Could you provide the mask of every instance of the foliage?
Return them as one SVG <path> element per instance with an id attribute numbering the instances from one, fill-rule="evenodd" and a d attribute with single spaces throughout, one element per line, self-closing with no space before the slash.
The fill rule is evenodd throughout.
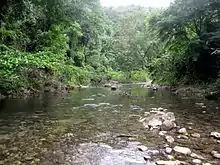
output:
<path id="1" fill-rule="evenodd" d="M 210 1 L 206 0 L 199 1 L 199 3 L 195 0 L 176 0 L 168 9 L 158 12 L 158 14 L 153 15 L 147 20 L 148 30 L 152 32 L 158 44 L 163 49 L 157 49 L 158 54 L 153 57 L 150 70 L 153 71 L 153 77 L 166 82 L 175 83 L 184 83 L 207 82 L 217 78 L 220 67 L 218 50 L 220 42 L 219 38 L 220 18 L 219 11 L 220 2 L 214 0 Z"/>
<path id="2" fill-rule="evenodd" d="M 216 0 L 202 0 L 198 2 L 197 0 L 175 0 L 167 9 L 154 9 L 137 6 L 133 6 L 114 8 L 102 8 L 100 4 L 99 0 L 70 0 L 66 1 L 60 0 L 4 0 L 0 6 L 0 93 L 8 93 L 23 89 L 39 89 L 55 82 L 72 85 L 89 84 L 97 84 L 109 79 L 122 82 L 131 81 L 148 81 L 149 77 L 158 82 L 169 84 L 183 84 L 216 82 L 218 85 L 220 66 L 220 2 Z"/>

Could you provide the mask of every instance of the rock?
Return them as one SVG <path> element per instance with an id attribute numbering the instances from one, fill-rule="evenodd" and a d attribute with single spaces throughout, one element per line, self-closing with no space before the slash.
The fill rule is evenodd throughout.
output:
<path id="1" fill-rule="evenodd" d="M 160 131 L 159 134 L 161 136 L 165 136 L 166 133 L 167 135 L 167 131 Z"/>
<path id="2" fill-rule="evenodd" d="M 180 153 L 186 155 L 190 155 L 192 153 L 190 149 L 185 147 L 176 146 L 173 148 L 175 152 Z"/>
<path id="3" fill-rule="evenodd" d="M 161 161 L 156 161 L 156 164 L 159 165 L 180 165 L 184 163 L 182 162 L 177 160 L 175 161 L 167 161 L 159 160 Z"/>
<path id="4" fill-rule="evenodd" d="M 173 121 L 169 120 L 165 120 L 162 124 L 161 126 L 161 130 L 164 131 L 169 131 L 176 127 L 176 125 Z"/>
<path id="5" fill-rule="evenodd" d="M 111 84 L 110 83 L 106 83 L 105 85 L 104 83 L 104 87 L 111 87 Z"/>
<path id="6" fill-rule="evenodd" d="M 33 160 L 33 157 L 26 157 L 25 159 L 26 161 L 30 161 Z"/>
<path id="7" fill-rule="evenodd" d="M 220 92 L 218 91 L 214 91 L 216 92 L 210 92 L 209 94 L 205 95 L 205 98 L 209 100 L 217 100 L 220 96 Z"/>
<path id="8" fill-rule="evenodd" d="M 158 119 L 154 118 L 148 122 L 148 126 L 153 128 L 157 128 L 162 125 L 162 121 Z"/>
<path id="9" fill-rule="evenodd" d="M 199 133 L 194 133 L 190 135 L 195 138 L 200 138 L 201 137 Z"/>
<path id="10" fill-rule="evenodd" d="M 220 159 L 220 153 L 219 153 L 216 151 L 212 151 L 211 153 L 214 158 Z"/>
<path id="11" fill-rule="evenodd" d="M 209 163 L 204 163 L 201 165 L 212 165 Z"/>
<path id="12" fill-rule="evenodd" d="M 117 90 L 118 88 L 118 87 L 114 85 L 115 86 L 111 86 L 111 90 Z"/>
<path id="13" fill-rule="evenodd" d="M 84 104 L 84 107 L 92 108 L 96 108 L 100 106 L 96 104 Z"/>
<path id="14" fill-rule="evenodd" d="M 174 156 L 170 155 L 167 155 L 167 159 L 172 160 L 174 160 Z"/>
<path id="15" fill-rule="evenodd" d="M 220 139 L 220 133 L 216 132 L 211 132 L 211 136 L 217 139 Z"/>
<path id="16" fill-rule="evenodd" d="M 189 156 L 196 159 L 204 160 L 204 157 L 201 156 L 194 153 L 193 153 Z"/>
<path id="17" fill-rule="evenodd" d="M 178 132 L 178 133 L 186 135 L 187 133 L 188 135 L 186 128 L 181 128 Z"/>
<path id="18" fill-rule="evenodd" d="M 165 149 L 165 151 L 167 154 L 171 154 L 173 149 L 168 147 Z"/>
<path id="19" fill-rule="evenodd" d="M 180 135 L 176 137 L 179 139 L 189 139 L 188 136 L 184 135 Z"/>
<path id="20" fill-rule="evenodd" d="M 166 136 L 165 138 L 167 142 L 172 143 L 175 141 L 173 137 L 171 136 Z"/>
<path id="21" fill-rule="evenodd" d="M 205 109 L 207 108 L 207 106 L 203 106 L 200 108 Z"/>
<path id="22" fill-rule="evenodd" d="M 139 150 L 143 152 L 147 151 L 148 149 L 149 148 L 143 145 L 139 145 L 141 146 L 138 146 L 138 150 Z"/>
<path id="23" fill-rule="evenodd" d="M 175 120 L 175 116 L 173 112 L 166 112 L 168 113 L 163 112 L 162 114 L 163 114 L 161 118 L 162 118 L 163 121 L 170 120 L 168 121 L 173 121 L 174 122 Z"/>
<path id="24" fill-rule="evenodd" d="M 161 111 L 166 111 L 164 108 L 160 107 L 156 110 Z"/>
<path id="25" fill-rule="evenodd" d="M 202 164 L 202 161 L 199 159 L 196 159 L 192 160 L 192 163 L 196 165 L 198 165 Z"/>
<path id="26" fill-rule="evenodd" d="M 10 135 L 8 134 L 4 134 L 6 135 L 0 135 L 0 141 L 1 143 L 5 143 L 10 140 Z"/>
<path id="27" fill-rule="evenodd" d="M 205 106 L 205 104 L 203 103 L 195 103 L 196 105 L 201 106 Z"/>

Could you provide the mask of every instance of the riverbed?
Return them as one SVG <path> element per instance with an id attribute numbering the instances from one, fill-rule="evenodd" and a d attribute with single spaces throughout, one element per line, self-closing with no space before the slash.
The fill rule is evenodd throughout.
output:
<path id="1" fill-rule="evenodd" d="M 190 148 L 193 152 L 200 155 L 204 158 L 203 162 L 218 165 L 220 160 L 215 158 L 211 155 L 212 150 L 220 152 L 220 146 L 219 141 L 210 137 L 210 133 L 214 131 L 220 132 L 220 103 L 218 102 L 179 96 L 175 95 L 170 91 L 161 89 L 157 91 L 144 88 L 140 85 L 123 84 L 117 91 L 112 91 L 107 88 L 98 87 L 94 88 L 78 89 L 70 93 L 54 94 L 43 94 L 36 98 L 16 99 L 6 99 L 0 101 L 0 164 L 9 165 L 23 164 L 50 165 L 56 164 L 97 165 L 106 165 L 120 164 L 120 160 L 118 160 L 117 153 L 122 152 L 129 157 L 136 155 L 136 158 L 132 159 L 134 165 L 146 164 L 150 165 L 159 160 L 169 160 L 162 152 L 167 143 L 163 136 L 159 136 L 158 131 L 146 129 L 139 120 L 152 108 L 157 108 L 161 107 L 175 114 L 176 118 L 177 128 L 186 128 L 189 134 L 196 133 L 200 134 L 201 138 L 194 138 L 190 137 L 187 139 L 177 138 L 179 134 L 174 131 L 170 132 L 170 135 L 175 138 L 175 142 L 169 146 L 172 148 L 177 145 Z M 183 161 L 189 164 L 193 158 L 185 155 L 179 155 L 172 153 L 173 159 Z M 149 152 L 154 152 L 159 154 L 142 153 L 134 151 L 135 147 L 142 151 L 141 146 L 147 147 Z M 111 156 L 117 160 L 110 164 Z M 202 107 L 199 103 L 205 103 Z M 127 162 L 123 160 L 124 165 Z M 140 158 L 140 161 L 136 160 Z"/>

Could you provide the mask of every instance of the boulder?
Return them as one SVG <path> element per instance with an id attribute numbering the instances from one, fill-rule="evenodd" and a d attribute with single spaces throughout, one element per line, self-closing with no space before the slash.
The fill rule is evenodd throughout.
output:
<path id="1" fill-rule="evenodd" d="M 175 146 L 173 149 L 175 152 L 186 155 L 190 155 L 192 153 L 190 149 L 185 147 Z"/>

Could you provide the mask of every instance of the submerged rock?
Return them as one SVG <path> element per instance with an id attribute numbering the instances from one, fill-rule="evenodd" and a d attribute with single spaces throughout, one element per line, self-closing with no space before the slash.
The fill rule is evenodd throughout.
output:
<path id="1" fill-rule="evenodd" d="M 91 164 L 92 161 L 92 164 L 107 165 L 157 165 L 149 160 L 151 157 L 144 152 L 137 150 L 137 146 L 133 145 L 133 147 L 126 148 L 120 149 L 114 149 L 108 145 L 102 144 L 84 143 L 86 144 L 82 144 L 78 147 L 77 151 L 79 152 L 75 153 L 75 159 L 71 160 L 69 164 Z"/>

